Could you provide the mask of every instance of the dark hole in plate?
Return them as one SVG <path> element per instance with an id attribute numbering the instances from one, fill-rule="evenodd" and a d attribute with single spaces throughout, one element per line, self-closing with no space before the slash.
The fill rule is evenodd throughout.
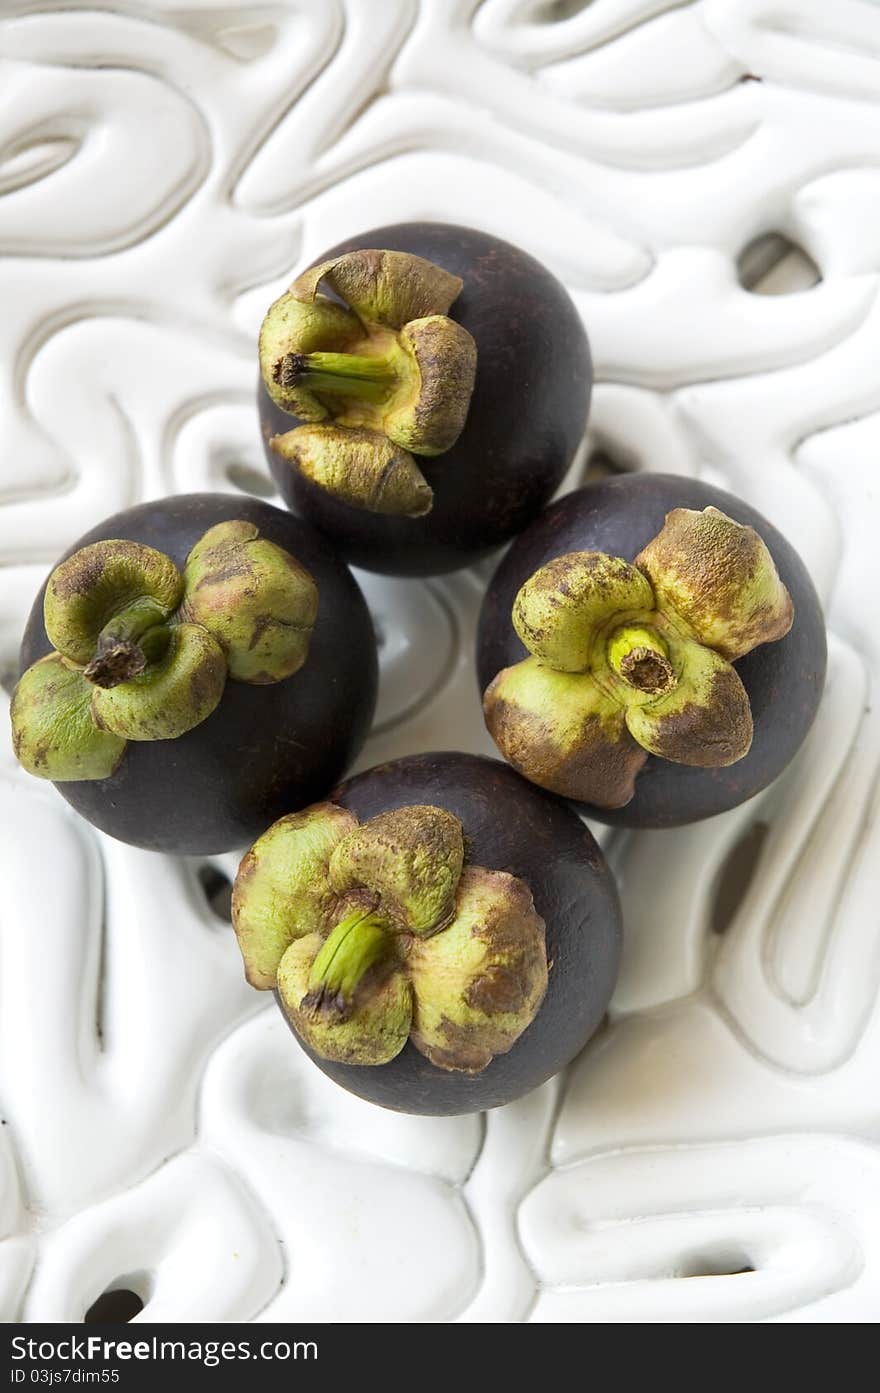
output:
<path id="1" fill-rule="evenodd" d="M 756 871 L 769 830 L 769 824 L 760 821 L 751 825 L 732 847 L 719 870 L 716 881 L 709 924 L 713 932 L 720 935 L 728 929 L 743 899 Z"/>
<path id="2" fill-rule="evenodd" d="M 231 906 L 232 884 L 228 877 L 213 865 L 205 864 L 199 868 L 197 875 L 207 903 L 215 917 L 225 923 L 230 923 L 232 915 Z"/>
<path id="3" fill-rule="evenodd" d="M 144 1302 L 138 1294 L 125 1287 L 107 1290 L 101 1294 L 85 1313 L 82 1323 L 110 1323 L 117 1324 L 130 1322 L 144 1307 Z"/>
<path id="4" fill-rule="evenodd" d="M 819 268 L 806 251 L 781 233 L 768 233 L 756 238 L 743 249 L 737 261 L 737 275 L 743 288 L 755 294 L 780 295 L 802 292 L 811 288 L 823 280 Z"/>
<path id="5" fill-rule="evenodd" d="M 683 1261 L 680 1266 L 676 1275 L 683 1279 L 707 1277 L 742 1275 L 756 1271 L 744 1253 L 726 1250 L 716 1254 L 698 1253 Z"/>

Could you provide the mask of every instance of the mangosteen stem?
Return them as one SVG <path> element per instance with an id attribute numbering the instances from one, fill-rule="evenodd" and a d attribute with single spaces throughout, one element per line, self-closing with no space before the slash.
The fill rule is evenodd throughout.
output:
<path id="1" fill-rule="evenodd" d="M 110 689 L 138 675 L 145 670 L 147 664 L 159 660 L 167 649 L 171 634 L 165 610 L 150 597 L 140 597 L 108 621 L 99 634 L 93 658 L 83 670 L 84 677 L 95 686 Z"/>
<path id="2" fill-rule="evenodd" d="M 350 1016 L 356 992 L 366 974 L 389 953 L 391 937 L 381 917 L 370 911 L 356 910 L 342 919 L 331 932 L 316 955 L 308 979 L 308 990 L 300 1004 L 302 1009 L 331 1015 L 340 1021 Z"/>
<path id="3" fill-rule="evenodd" d="M 673 689 L 677 684 L 677 679 L 668 655 L 668 649 L 661 635 L 652 626 L 633 624 L 618 628 L 608 641 L 607 655 L 610 666 L 622 680 L 635 689 L 645 693 L 660 695 Z"/>
<path id="4" fill-rule="evenodd" d="M 300 384 L 315 392 L 337 394 L 376 403 L 385 402 L 398 384 L 398 375 L 387 357 L 327 352 L 315 352 L 310 354 L 288 353 L 277 362 L 274 372 L 275 380 L 286 389 Z"/>

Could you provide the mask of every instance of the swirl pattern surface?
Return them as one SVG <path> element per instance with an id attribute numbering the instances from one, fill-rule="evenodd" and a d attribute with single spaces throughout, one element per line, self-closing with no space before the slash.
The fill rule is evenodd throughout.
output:
<path id="1" fill-rule="evenodd" d="M 164 493 L 211 488 L 273 496 L 254 419 L 254 341 L 263 309 L 300 265 L 347 232 L 418 217 L 470 223 L 524 245 L 566 281 L 589 328 L 598 376 L 589 432 L 565 487 L 599 466 L 696 474 L 746 497 L 797 545 L 823 597 L 832 634 L 829 688 L 808 746 L 771 790 L 710 824 L 668 832 L 601 833 L 622 888 L 627 934 L 624 968 L 607 1024 L 564 1077 L 487 1118 L 429 1119 L 389 1115 L 337 1090 L 295 1050 L 275 1009 L 245 987 L 222 896 L 237 857 L 163 861 L 97 835 L 0 748 L 3 897 L 0 925 L 0 1319 L 77 1322 L 105 1289 L 130 1286 L 145 1303 L 136 1320 L 857 1321 L 876 1317 L 880 1279 L 880 917 L 877 912 L 880 639 L 868 601 L 876 583 L 880 433 L 880 5 L 861 0 L 317 0 L 7 3 L 0 14 L 0 282 L 0 436 L 0 675 L 8 700 L 25 613 L 52 560 L 105 514 Z M 379 719 L 360 765 L 433 747 L 487 752 L 471 658 L 484 569 L 421 583 L 362 577 L 383 647 Z"/>

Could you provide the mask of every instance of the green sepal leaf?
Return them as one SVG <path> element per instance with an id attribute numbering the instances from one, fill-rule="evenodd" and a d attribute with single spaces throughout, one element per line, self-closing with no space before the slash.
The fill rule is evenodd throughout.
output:
<path id="1" fill-rule="evenodd" d="M 530 652 L 560 672 L 583 672 L 589 668 L 594 658 L 597 641 L 604 627 L 618 616 L 622 620 L 632 614 L 650 613 L 655 604 L 651 586 L 641 572 L 622 559 L 595 552 L 573 552 L 554 558 L 539 569 L 523 584 L 514 601 L 512 619 L 517 634 Z"/>
<path id="2" fill-rule="evenodd" d="M 57 653 L 52 653 L 33 664 L 22 676 L 13 694 L 10 713 L 14 751 L 19 762 L 28 773 L 57 782 L 106 779 L 116 772 L 126 749 L 126 740 L 118 735 L 98 728 L 93 721 L 91 707 L 93 688 L 79 670 Z"/>
<path id="3" fill-rule="evenodd" d="M 413 934 L 433 933 L 451 918 L 454 908 L 454 898 L 464 859 L 463 833 L 459 820 L 442 808 L 414 805 L 381 814 L 356 828 L 333 850 L 329 870 L 332 887 L 341 898 L 364 892 L 386 919 Z"/>
<path id="4" fill-rule="evenodd" d="M 111 620 L 136 602 L 154 602 L 156 620 L 171 614 L 179 604 L 183 589 L 183 578 L 174 563 L 163 553 L 144 545 L 126 540 L 110 539 L 83 547 L 57 566 L 50 576 L 44 598 L 44 621 L 47 634 L 54 648 L 76 664 L 85 665 L 93 658 L 100 633 Z"/>
<path id="5" fill-rule="evenodd" d="M 272 438 L 269 443 L 273 451 L 292 465 L 307 479 L 341 502 L 371 512 L 395 516 L 420 517 L 429 512 L 433 502 L 433 493 L 411 455 L 380 432 L 365 428 L 324 425 L 306 425 Z"/>
<path id="6" fill-rule="evenodd" d="M 274 988 L 278 966 L 290 942 L 305 935 L 326 933 L 332 927 L 337 900 L 329 878 L 329 858 L 340 841 L 357 827 L 357 820 L 347 811 L 328 801 L 278 819 L 255 843 L 242 860 L 233 886 L 232 905 L 233 925 L 244 961 L 247 980 L 258 989 Z"/>
<path id="7" fill-rule="evenodd" d="M 636 565 L 650 577 L 661 610 L 667 609 L 684 620 L 696 638 L 732 662 L 758 645 L 780 639 L 790 630 L 795 615 L 791 598 L 781 580 L 766 544 L 753 528 L 739 524 L 711 505 L 702 511 L 677 508 L 667 515 L 663 529 L 636 558 Z"/>
<path id="8" fill-rule="evenodd" d="M 444 453 L 456 443 L 464 427 L 475 383 L 477 352 L 475 341 L 461 325 L 445 316 L 435 315 L 406 324 L 400 334 L 401 344 L 412 356 L 418 368 L 417 391 L 387 413 L 383 426 L 390 440 L 416 455 L 435 456 Z"/>
<path id="9" fill-rule="evenodd" d="M 399 329 L 411 321 L 432 315 L 446 315 L 463 287 L 462 280 L 423 258 L 397 251 L 363 249 L 344 254 L 318 264 L 302 273 L 291 287 L 291 292 L 307 304 L 315 303 L 321 282 L 325 281 L 366 324 L 378 324 Z"/>
<path id="10" fill-rule="evenodd" d="M 305 663 L 318 610 L 318 590 L 310 573 L 288 552 L 260 535 L 257 526 L 237 519 L 215 525 L 203 536 L 188 555 L 184 571 L 184 610 L 186 617 L 208 629 L 222 647 L 232 679 L 257 684 L 275 683 L 295 674 Z"/>
<path id="11" fill-rule="evenodd" d="M 343 307 L 325 298 L 309 303 L 289 291 L 272 304 L 264 317 L 259 338 L 259 360 L 263 382 L 271 398 L 279 407 L 303 420 L 322 421 L 328 414 L 328 409 L 306 388 L 285 373 L 284 364 L 291 355 L 306 354 L 316 350 L 343 351 L 362 337 L 363 329 L 357 316 Z"/>
<path id="12" fill-rule="evenodd" d="M 199 624 L 180 624 L 172 628 L 167 649 L 160 660 L 150 665 L 139 675 L 108 689 L 92 687 L 92 710 L 95 723 L 102 729 L 134 741 L 147 741 L 176 738 L 188 732 L 207 718 L 220 702 L 226 681 L 227 665 L 221 648 L 209 632 Z"/>
<path id="13" fill-rule="evenodd" d="M 414 989 L 413 1045 L 435 1065 L 445 1069 L 479 1073 L 496 1056 L 507 1052 L 532 1022 L 545 996 L 548 980 L 544 922 L 536 912 L 530 890 L 522 880 L 506 873 L 475 866 L 464 868 L 457 890 L 455 918 L 442 932 L 414 942 L 406 964 Z"/>

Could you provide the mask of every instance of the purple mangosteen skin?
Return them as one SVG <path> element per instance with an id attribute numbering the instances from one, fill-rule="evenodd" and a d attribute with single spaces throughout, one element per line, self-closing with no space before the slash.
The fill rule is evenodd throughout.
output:
<path id="1" fill-rule="evenodd" d="M 603 1019 L 618 975 L 622 937 L 620 907 L 616 887 L 601 851 L 588 829 L 562 801 L 536 788 L 500 761 L 458 753 L 442 752 L 407 757 L 358 775 L 333 793 L 332 800 L 364 821 L 383 812 L 415 804 L 436 805 L 454 814 L 463 824 L 467 862 L 519 876 L 529 885 L 537 911 L 546 922 L 547 959 L 551 966 L 547 993 L 535 1019 L 507 1053 L 495 1057 L 481 1073 L 452 1072 L 435 1066 L 408 1042 L 396 1058 L 382 1066 L 353 1066 L 322 1060 L 295 1035 L 302 1048 L 325 1074 L 353 1094 L 395 1111 L 431 1115 L 457 1115 L 501 1106 L 532 1090 L 563 1069 L 582 1049 Z"/>
<path id="2" fill-rule="evenodd" d="M 261 535 L 290 552 L 311 573 L 319 588 L 319 610 L 306 663 L 293 677 L 271 685 L 254 685 L 228 680 L 219 706 L 205 721 L 178 739 L 129 743 L 117 772 L 110 779 L 56 783 L 59 793 L 92 824 L 117 839 L 151 850 L 185 854 L 209 854 L 245 846 L 281 815 L 320 799 L 340 778 L 359 753 L 370 726 L 376 702 L 378 671 L 374 632 L 364 598 L 346 566 L 306 523 L 271 505 L 244 497 L 205 493 L 178 496 L 137 506 L 108 518 L 77 541 L 66 555 L 99 540 L 122 538 L 148 545 L 167 554 L 181 570 L 193 544 L 216 523 L 237 518 L 256 524 Z M 43 624 L 43 587 L 32 608 L 21 647 L 21 671 L 52 649 Z"/>
<path id="3" fill-rule="evenodd" d="M 592 367 L 588 342 L 577 310 L 563 285 L 535 259 L 507 242 L 477 230 L 444 223 L 416 222 L 373 229 L 336 245 L 312 264 L 355 249 L 409 251 L 462 278 L 465 286 L 449 312 L 475 339 L 478 353 L 476 383 L 463 432 L 451 450 L 434 458 L 417 457 L 417 464 L 435 493 L 432 511 L 420 518 L 394 518 L 358 509 L 335 500 L 270 450 L 268 440 L 301 424 L 273 403 L 260 382 L 258 394 L 262 434 L 270 469 L 287 506 L 317 526 L 352 564 L 386 574 L 421 576 L 449 572 L 474 562 L 508 541 L 534 518 L 560 484 L 584 433 L 591 395 Z"/>
<path id="4" fill-rule="evenodd" d="M 638 828 L 672 827 L 704 819 L 739 805 L 769 785 L 792 760 L 813 723 L 823 691 L 827 659 L 825 624 L 820 603 L 807 569 L 789 542 L 757 511 L 728 492 L 684 476 L 645 473 L 612 477 L 562 497 L 519 537 L 496 570 L 484 598 L 478 626 L 477 671 L 482 693 L 498 672 L 528 656 L 510 621 L 516 592 L 533 573 L 553 557 L 580 550 L 598 550 L 631 561 L 662 528 L 667 513 L 678 507 L 700 510 L 713 505 L 738 522 L 752 526 L 764 540 L 795 605 L 794 626 L 784 639 L 758 647 L 734 664 L 750 698 L 754 727 L 753 743 L 746 757 L 726 768 L 694 768 L 650 756 L 637 777 L 635 797 L 621 808 L 610 809 L 578 804 L 584 814 L 610 824 Z"/>

